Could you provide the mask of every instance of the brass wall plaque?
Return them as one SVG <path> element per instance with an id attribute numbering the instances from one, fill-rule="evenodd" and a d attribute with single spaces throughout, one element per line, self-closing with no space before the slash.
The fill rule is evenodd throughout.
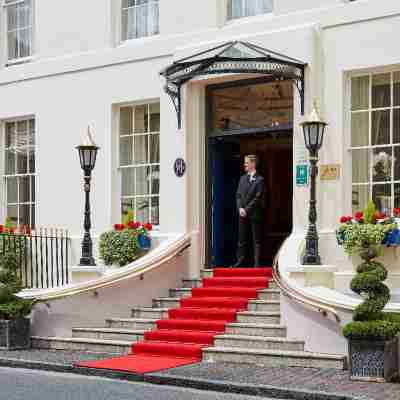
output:
<path id="1" fill-rule="evenodd" d="M 338 164 L 327 164 L 325 165 L 321 165 L 320 170 L 320 179 L 323 181 L 334 181 L 339 179 L 340 177 L 340 172 L 341 166 Z"/>

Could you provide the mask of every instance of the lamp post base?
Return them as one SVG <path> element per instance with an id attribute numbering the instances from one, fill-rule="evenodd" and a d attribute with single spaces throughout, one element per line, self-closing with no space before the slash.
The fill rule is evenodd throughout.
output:
<path id="1" fill-rule="evenodd" d="M 303 256 L 302 261 L 302 265 L 321 265 L 321 259 L 319 255 L 315 255 L 307 254 Z"/>
<path id="2" fill-rule="evenodd" d="M 95 261 L 93 257 L 83 257 L 80 259 L 80 263 L 79 266 L 96 266 L 96 265 Z"/>

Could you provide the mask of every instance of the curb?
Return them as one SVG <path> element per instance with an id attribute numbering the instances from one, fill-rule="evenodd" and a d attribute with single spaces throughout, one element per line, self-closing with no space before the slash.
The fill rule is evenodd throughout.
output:
<path id="1" fill-rule="evenodd" d="M 17 368 L 66 373 L 70 373 L 88 376 L 94 376 L 112 379 L 147 383 L 158 385 L 164 385 L 224 393 L 238 394 L 289 400 L 372 400 L 365 397 L 357 397 L 344 394 L 337 394 L 326 392 L 314 391 L 298 389 L 290 389 L 267 385 L 253 385 L 236 383 L 229 381 L 221 381 L 197 378 L 188 378 L 158 373 L 153 373 L 142 375 L 124 372 L 108 370 L 103 370 L 81 367 L 76 367 L 72 365 L 20 359 L 0 358 L 0 367 Z"/>

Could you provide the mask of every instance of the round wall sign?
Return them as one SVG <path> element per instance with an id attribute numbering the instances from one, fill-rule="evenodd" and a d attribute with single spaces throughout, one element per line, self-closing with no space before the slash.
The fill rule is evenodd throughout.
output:
<path id="1" fill-rule="evenodd" d="M 181 158 L 177 158 L 175 161 L 174 166 L 174 171 L 177 177 L 183 177 L 186 171 L 186 164 L 185 160 Z"/>

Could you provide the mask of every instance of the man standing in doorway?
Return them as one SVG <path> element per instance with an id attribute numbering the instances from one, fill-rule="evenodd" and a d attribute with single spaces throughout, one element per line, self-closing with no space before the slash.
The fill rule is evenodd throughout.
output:
<path id="1" fill-rule="evenodd" d="M 260 267 L 260 262 L 263 227 L 263 198 L 265 187 L 263 177 L 257 173 L 257 156 L 253 155 L 246 155 L 244 165 L 246 173 L 241 177 L 237 191 L 237 208 L 239 212 L 239 230 L 238 253 L 238 259 L 234 267 L 239 267 L 243 265 L 249 245 L 249 234 L 251 230 L 254 252 L 254 257 L 255 267 Z"/>

